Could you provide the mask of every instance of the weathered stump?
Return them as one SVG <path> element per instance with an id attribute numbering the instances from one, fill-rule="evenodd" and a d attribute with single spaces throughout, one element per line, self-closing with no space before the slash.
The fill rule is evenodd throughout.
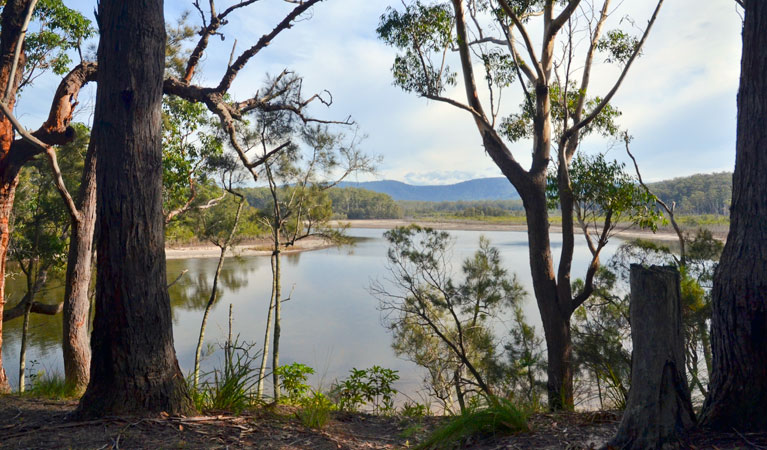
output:
<path id="1" fill-rule="evenodd" d="M 630 314 L 633 348 L 631 385 L 626 409 L 617 433 L 609 445 L 621 449 L 649 449 L 674 448 L 681 435 L 696 423 L 685 373 L 684 333 L 682 323 L 679 272 L 673 267 L 654 266 L 647 268 L 636 264 L 631 266 L 630 277 L 631 295 Z"/>

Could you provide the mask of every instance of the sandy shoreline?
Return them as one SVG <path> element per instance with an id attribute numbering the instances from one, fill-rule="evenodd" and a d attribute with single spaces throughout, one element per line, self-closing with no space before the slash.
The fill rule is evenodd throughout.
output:
<path id="1" fill-rule="evenodd" d="M 441 221 L 390 219 L 384 220 L 349 220 L 338 223 L 347 223 L 353 228 L 390 229 L 399 226 L 406 226 L 414 223 L 419 225 L 441 230 L 482 231 L 527 231 L 527 226 L 523 224 L 515 224 L 493 223 L 470 221 Z M 620 231 L 615 234 L 616 237 L 627 239 L 644 238 L 659 241 L 677 241 L 678 237 L 674 232 L 662 231 L 655 233 L 638 229 L 628 229 L 630 230 Z M 561 227 L 552 224 L 551 231 L 555 233 L 561 233 Z M 581 233 L 579 228 L 576 232 Z"/>
<path id="2" fill-rule="evenodd" d="M 220 257 L 220 248 L 210 245 L 190 245 L 188 246 L 172 246 L 166 247 L 166 259 L 216 258 Z M 227 256 L 267 256 L 271 254 L 270 244 L 268 240 L 237 245 L 232 249 L 228 250 Z M 316 237 L 311 237 L 297 242 L 295 246 L 282 250 L 283 254 L 295 253 L 299 252 L 317 250 L 335 246 L 322 238 Z"/>
<path id="3" fill-rule="evenodd" d="M 415 223 L 420 225 L 442 230 L 489 231 L 526 231 L 527 227 L 522 224 L 508 224 L 467 221 L 430 221 L 418 220 L 414 221 L 399 219 L 385 220 L 353 220 L 336 222 L 336 225 L 347 224 L 352 228 L 377 229 L 390 229 L 400 226 L 405 226 Z M 210 245 L 190 245 L 186 246 L 170 246 L 166 248 L 166 259 L 217 258 L 220 254 L 220 248 Z M 228 252 L 228 256 L 267 256 L 271 254 L 270 244 L 267 240 L 237 245 Z M 617 237 L 625 239 L 644 238 L 658 241 L 671 242 L 677 240 L 676 233 L 664 231 L 656 233 L 640 230 L 631 229 L 616 233 Z M 297 242 L 295 246 L 283 251 L 283 253 L 292 253 L 325 249 L 335 245 L 322 238 L 312 237 Z M 561 228 L 557 226 L 551 226 L 552 232 L 560 232 Z"/>

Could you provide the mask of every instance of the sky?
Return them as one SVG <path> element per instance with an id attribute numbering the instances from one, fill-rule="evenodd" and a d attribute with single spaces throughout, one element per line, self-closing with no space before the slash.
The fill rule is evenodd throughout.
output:
<path id="1" fill-rule="evenodd" d="M 263 83 L 266 75 L 289 69 L 304 77 L 304 93 L 331 91 L 334 100 L 330 108 L 314 107 L 311 112 L 317 117 L 342 120 L 350 115 L 367 137 L 361 144 L 362 151 L 383 158 L 375 175 L 355 176 L 354 180 L 392 179 L 414 184 L 448 184 L 476 178 L 502 176 L 485 151 L 470 115 L 449 105 L 428 101 L 393 85 L 390 69 L 397 52 L 377 39 L 375 29 L 388 6 L 403 8 L 398 0 L 324 0 L 254 58 L 238 76 L 231 91 L 236 100 L 251 97 Z M 623 112 L 618 124 L 633 136 L 632 148 L 647 182 L 700 173 L 731 171 L 734 166 L 737 92 L 739 75 L 741 16 L 733 0 L 666 0 L 641 56 L 634 64 L 612 104 Z M 197 83 L 214 86 L 226 66 L 235 39 L 240 52 L 270 30 L 294 6 L 279 0 L 261 0 L 233 17 L 222 30 L 225 40 L 213 39 Z M 28 128 L 37 128 L 45 118 L 58 78 L 45 76 L 23 94 L 17 110 L 20 119 Z M 614 0 L 617 9 L 612 13 L 608 28 L 629 15 L 637 27 L 645 27 L 655 3 L 647 0 Z M 602 95 L 608 91 L 618 74 L 615 68 L 599 59 L 595 62 L 591 94 Z M 628 161 L 621 146 L 603 138 L 587 138 L 580 147 L 585 153 L 606 152 L 609 158 Z M 165 0 L 166 22 L 173 22 L 194 5 L 188 0 Z M 78 121 L 92 121 L 93 87 L 81 94 Z M 505 93 L 502 114 L 514 113 L 520 102 L 518 83 Z M 510 145 L 511 151 L 524 166 L 529 165 L 531 144 L 525 141 Z M 96 1 L 64 1 L 92 19 Z M 466 100 L 461 84 L 446 93 L 462 102 Z M 218 0 L 219 11 L 235 2 Z M 192 23 L 199 24 L 199 16 L 194 13 L 189 16 Z M 532 29 L 533 40 L 540 33 Z"/>

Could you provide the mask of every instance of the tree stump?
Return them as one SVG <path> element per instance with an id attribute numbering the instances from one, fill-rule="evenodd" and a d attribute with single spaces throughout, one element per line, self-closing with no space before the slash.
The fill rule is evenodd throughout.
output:
<path id="1" fill-rule="evenodd" d="M 609 445 L 621 449 L 651 449 L 674 448 L 681 435 L 696 423 L 685 373 L 684 334 L 681 313 L 680 279 L 678 271 L 672 267 L 653 266 L 649 268 L 634 264 L 630 271 L 631 300 L 630 307 L 631 332 L 633 345 L 631 385 L 626 409 L 617 433 Z"/>

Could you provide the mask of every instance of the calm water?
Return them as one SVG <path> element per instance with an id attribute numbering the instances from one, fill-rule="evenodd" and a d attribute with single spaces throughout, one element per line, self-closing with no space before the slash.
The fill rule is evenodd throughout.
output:
<path id="1" fill-rule="evenodd" d="M 382 237 L 384 230 L 351 229 L 348 234 L 362 239 L 353 247 L 335 248 L 283 256 L 283 297 L 291 296 L 283 306 L 281 363 L 301 362 L 316 369 L 313 385 L 327 387 L 335 378 L 344 378 L 352 367 L 364 368 L 376 365 L 399 370 L 401 379 L 396 388 L 412 396 L 420 389 L 422 372 L 416 365 L 396 357 L 390 347 L 391 337 L 382 323 L 376 300 L 367 291 L 370 281 L 385 277 L 387 243 Z M 229 303 L 234 307 L 234 333 L 244 340 L 262 345 L 271 283 L 270 261 L 268 255 L 227 259 L 223 270 L 221 295 L 209 318 L 205 343 L 220 343 L 226 338 Z M 167 271 L 169 280 L 174 280 L 184 269 L 189 271 L 170 290 L 176 351 L 182 369 L 185 373 L 192 369 L 196 343 L 203 309 L 208 297 L 217 258 L 168 260 Z M 450 231 L 455 240 L 452 264 L 455 271 L 460 270 L 461 261 L 476 250 L 480 235 L 486 235 L 500 251 L 508 272 L 515 272 L 528 293 L 523 307 L 528 319 L 542 335 L 540 321 L 533 297 L 528 262 L 527 238 L 524 232 Z M 64 372 L 60 347 L 61 316 L 51 317 L 33 315 L 30 327 L 30 346 L 27 367 L 33 371 Z M 3 361 L 12 383 L 16 387 L 21 318 L 4 324 Z M 583 276 L 590 257 L 583 239 L 576 239 L 573 277 Z M 22 295 L 23 279 L 7 280 L 11 304 Z M 611 257 L 619 243 L 616 238 L 603 252 L 602 261 Z M 47 290 L 44 295 L 51 300 L 63 297 L 63 289 Z M 203 365 L 203 369 L 218 363 L 215 352 Z M 553 241 L 555 257 L 561 243 Z M 501 323 L 499 335 L 504 331 Z"/>

